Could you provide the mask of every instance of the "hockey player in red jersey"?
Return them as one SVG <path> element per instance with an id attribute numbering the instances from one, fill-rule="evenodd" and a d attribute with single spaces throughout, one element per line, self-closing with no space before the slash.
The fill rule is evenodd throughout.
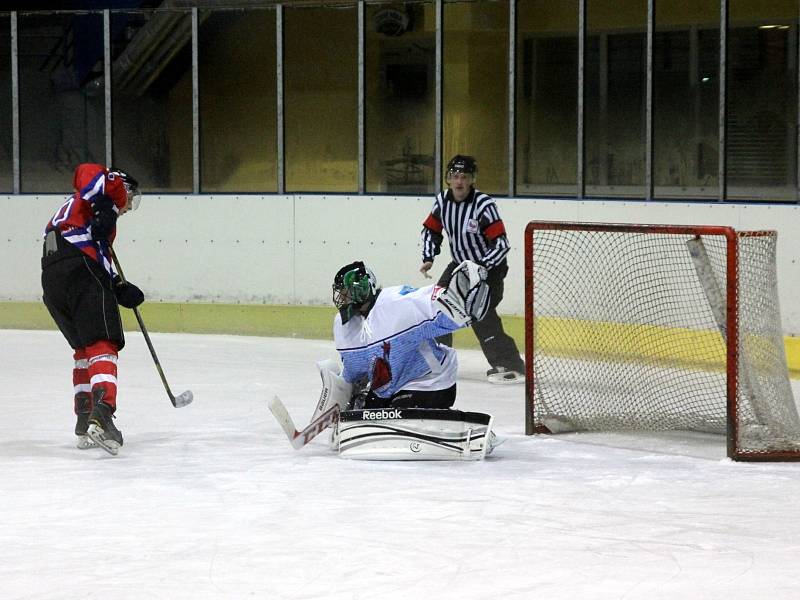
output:
<path id="1" fill-rule="evenodd" d="M 78 447 L 83 449 L 98 445 L 115 455 L 123 443 L 122 435 L 113 422 L 117 392 L 117 357 L 125 342 L 118 305 L 133 309 L 144 301 L 144 295 L 138 287 L 121 279 L 112 268 L 111 247 L 116 235 L 117 217 L 137 208 L 141 197 L 136 179 L 123 171 L 98 164 L 84 163 L 76 168 L 73 180 L 74 191 L 47 224 L 44 233 L 42 268 L 43 301 L 58 327 L 72 348 L 75 363 L 73 371 L 74 408 L 77 419 L 74 433 L 79 436 Z"/>

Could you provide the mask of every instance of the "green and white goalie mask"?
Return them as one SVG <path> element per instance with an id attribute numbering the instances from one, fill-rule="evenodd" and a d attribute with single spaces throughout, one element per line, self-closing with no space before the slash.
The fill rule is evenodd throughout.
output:
<path id="1" fill-rule="evenodd" d="M 369 307 L 373 302 L 378 290 L 377 280 L 373 272 L 360 261 L 356 261 L 341 268 L 335 275 L 332 288 L 333 292 L 332 299 L 334 304 L 340 313 L 343 325 L 364 307 Z"/>

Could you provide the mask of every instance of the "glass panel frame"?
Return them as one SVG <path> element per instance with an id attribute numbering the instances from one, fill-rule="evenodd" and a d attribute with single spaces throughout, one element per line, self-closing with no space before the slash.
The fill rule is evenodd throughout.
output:
<path id="1" fill-rule="evenodd" d="M 587 3 L 587 34 L 585 55 L 584 126 L 585 143 L 584 172 L 585 192 L 587 196 L 645 198 L 646 138 L 646 96 L 647 0 L 593 0 Z"/>
<path id="2" fill-rule="evenodd" d="M 798 202 L 800 162 L 799 94 L 800 0 L 701 0 L 688 4 L 683 0 L 414 0 L 394 2 L 376 0 L 368 3 L 306 3 L 230 8 L 110 9 L 112 79 L 111 132 L 106 132 L 103 63 L 103 10 L 0 13 L 0 191 L 24 193 L 64 192 L 65 177 L 79 161 L 105 162 L 110 139 L 114 165 L 132 171 L 150 193 L 381 193 L 431 194 L 444 185 L 441 168 L 455 152 L 474 154 L 480 166 L 479 186 L 490 194 L 525 196 L 650 198 L 667 199 Z M 17 19 L 19 78 L 11 82 L 11 27 Z M 586 19 L 585 56 L 578 56 L 580 16 Z M 653 56 L 648 58 L 648 8 L 653 7 Z M 192 41 L 198 49 L 198 93 L 194 93 Z M 14 145 L 13 105 L 19 105 L 19 145 Z M 255 46 L 260 56 L 226 60 L 238 50 L 252 51 Z M 724 148 L 719 144 L 723 101 L 726 109 Z M 199 14 L 198 40 L 192 40 L 192 14 Z M 720 17 L 727 15 L 728 27 L 721 40 Z M 514 99 L 509 103 L 509 77 L 514 76 Z M 509 48 L 513 42 L 514 64 L 509 72 Z M 727 44 L 727 56 L 720 60 L 720 43 Z M 648 106 L 648 83 L 652 83 L 652 106 Z M 577 89 L 582 65 L 584 90 Z M 227 21 L 213 33 L 215 20 Z M 517 31 L 507 31 L 512 17 Z"/>
<path id="3" fill-rule="evenodd" d="M 406 2 L 387 5 L 367 5 L 365 13 L 365 133 L 366 193 L 427 194 L 435 193 L 439 177 L 434 173 L 435 149 L 435 44 L 435 7 L 433 3 Z"/>
<path id="4" fill-rule="evenodd" d="M 442 157 L 443 171 L 453 154 L 463 154 L 474 156 L 478 165 L 476 188 L 493 196 L 508 196 L 508 108 L 509 0 L 499 0 L 491 3 L 449 2 L 444 5 L 443 24 L 443 126 Z M 441 173 L 442 185 L 447 186 Z"/>
<path id="5" fill-rule="evenodd" d="M 698 0 L 690 5 L 680 0 L 659 0 L 656 4 L 655 27 L 653 47 L 653 176 L 655 198 L 673 199 L 680 198 L 714 200 L 719 198 L 719 94 L 720 82 L 719 59 L 720 38 L 719 27 L 719 0 Z"/>
<path id="6" fill-rule="evenodd" d="M 13 152 L 12 113 L 12 84 L 11 61 L 11 16 L 0 14 L 0 193 L 13 193 Z"/>
<path id="7" fill-rule="evenodd" d="M 800 200 L 798 192 L 798 22 L 800 3 L 796 0 L 763 0 L 756 5 L 742 0 L 729 0 L 728 54 L 727 58 L 728 80 L 726 122 L 726 198 L 732 200 L 794 202 Z"/>
<path id="8" fill-rule="evenodd" d="M 333 8 L 315 8 L 284 7 L 283 12 L 284 52 L 284 96 L 285 192 L 321 192 L 356 193 L 358 188 L 358 12 L 355 5 Z M 317 33 L 308 36 L 309 30 Z"/>
<path id="9" fill-rule="evenodd" d="M 102 72 L 103 58 L 103 18 L 101 12 L 83 13 L 18 13 L 19 99 L 20 131 L 20 192 L 25 193 L 64 193 L 70 191 L 72 174 L 76 165 L 85 162 L 103 163 L 105 159 L 105 104 Z"/>
<path id="10" fill-rule="evenodd" d="M 198 52 L 200 119 L 200 193 L 277 192 L 277 160 L 276 11 L 272 9 L 243 11 L 219 10 L 200 10 Z"/>
<path id="11" fill-rule="evenodd" d="M 515 117 L 516 138 L 516 191 L 518 196 L 575 196 L 578 176 L 578 75 L 579 53 L 578 26 L 579 0 L 565 0 L 555 3 L 548 0 L 530 0 L 517 5 L 517 38 L 516 59 L 517 69 Z"/>
<path id="12" fill-rule="evenodd" d="M 110 21 L 112 74 L 112 153 L 114 166 L 126 170 L 138 179 L 143 190 L 149 193 L 191 193 L 193 189 L 192 23 L 191 10 L 173 10 L 112 12 Z M 136 39 L 158 39 L 159 43 L 153 47 L 145 46 Z"/>

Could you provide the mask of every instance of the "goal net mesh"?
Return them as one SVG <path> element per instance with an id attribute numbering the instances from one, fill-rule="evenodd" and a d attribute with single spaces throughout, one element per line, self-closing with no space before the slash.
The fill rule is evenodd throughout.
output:
<path id="1" fill-rule="evenodd" d="M 533 222 L 527 230 L 528 276 L 533 295 L 525 317 L 532 334 L 532 373 L 529 390 L 529 416 L 536 431 L 683 430 L 729 434 L 729 453 L 768 459 L 771 454 L 800 452 L 800 420 L 787 373 L 779 309 L 775 263 L 776 235 L 772 232 L 730 232 L 736 243 L 730 247 L 724 234 L 698 236 L 695 232 L 657 233 L 642 227 L 627 231 L 579 229 L 536 228 Z M 728 339 L 738 337 L 738 353 L 731 371 L 733 403 L 728 407 Z M 734 276 L 729 282 L 728 248 L 732 247 Z M 728 316 L 728 304 L 735 313 Z"/>

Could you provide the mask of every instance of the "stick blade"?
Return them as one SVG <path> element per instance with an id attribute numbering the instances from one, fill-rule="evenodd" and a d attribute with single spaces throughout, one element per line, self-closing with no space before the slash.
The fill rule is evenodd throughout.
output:
<path id="1" fill-rule="evenodd" d="M 301 431 L 297 430 L 295 425 L 285 406 L 277 395 L 268 403 L 269 408 L 281 426 L 290 442 L 293 447 L 298 450 L 304 446 L 320 433 L 328 427 L 337 422 L 339 414 L 339 405 L 335 404 L 326 410 L 309 423 L 307 427 Z"/>
<path id="2" fill-rule="evenodd" d="M 292 445 L 294 446 L 294 442 L 298 434 L 296 427 L 288 411 L 283 403 L 276 394 L 268 403 L 268 407 L 284 431 Z"/>
<path id="3" fill-rule="evenodd" d="M 176 408 L 181 408 L 187 406 L 193 402 L 193 394 L 191 390 L 187 390 L 179 395 L 174 397 L 173 403 Z"/>

